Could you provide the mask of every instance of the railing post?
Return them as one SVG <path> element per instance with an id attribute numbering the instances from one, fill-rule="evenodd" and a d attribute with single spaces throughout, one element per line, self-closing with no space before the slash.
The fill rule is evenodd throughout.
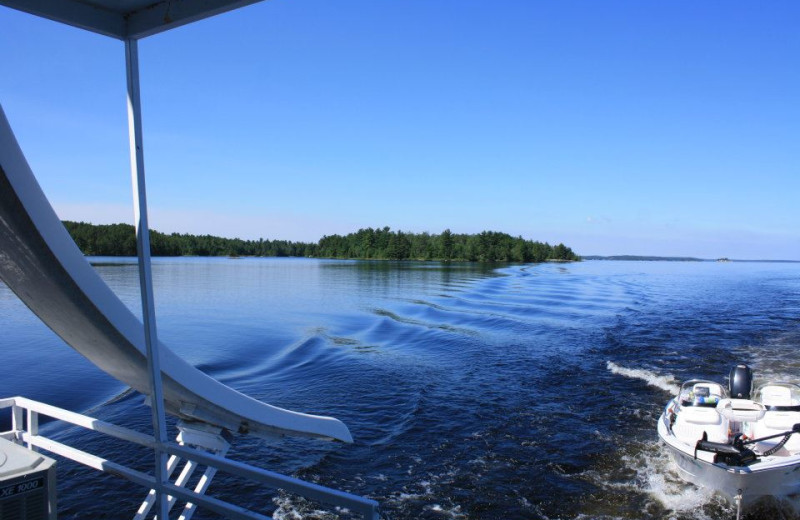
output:
<path id="1" fill-rule="evenodd" d="M 39 416 L 38 412 L 31 410 L 33 409 L 28 408 L 27 413 L 27 419 L 28 431 L 31 436 L 37 436 L 39 433 Z M 28 448 L 33 451 L 38 451 L 38 449 L 29 442 L 28 444 Z"/>
<path id="2" fill-rule="evenodd" d="M 16 435 L 19 440 L 19 438 L 16 432 L 22 431 L 24 430 L 23 415 L 23 409 L 16 404 L 12 406 L 12 429 L 15 433 L 15 437 Z M 21 444 L 17 439 L 16 443 Z"/>
<path id="3" fill-rule="evenodd" d="M 134 198 L 134 210 L 139 272 L 145 343 L 151 392 L 150 398 L 156 444 L 155 453 L 155 465 L 156 497 L 158 505 L 158 517 L 163 520 L 168 518 L 167 498 L 163 491 L 163 487 L 168 477 L 166 454 L 163 450 L 163 445 L 167 442 L 165 417 L 161 376 L 159 344 L 157 339 L 152 278 L 144 164 L 138 57 L 138 41 L 130 38 L 125 40 L 130 148 L 131 156 L 131 170 Z"/>
<path id="4" fill-rule="evenodd" d="M 264 515 L 213 497 L 205 496 L 208 481 L 217 470 L 273 488 L 279 489 L 330 505 L 348 508 L 352 513 L 361 515 L 368 520 L 378 520 L 378 505 L 376 501 L 256 467 L 226 458 L 225 454 L 230 446 L 225 434 L 218 428 L 199 423 L 190 425 L 179 423 L 179 444 L 167 442 L 160 446 L 160 452 L 175 456 L 167 471 L 175 471 L 180 457 L 189 463 L 174 484 L 166 481 L 160 483 L 152 476 L 40 435 L 38 429 L 39 417 L 44 416 L 142 446 L 159 448 L 153 437 L 127 428 L 116 426 L 97 419 L 27 399 L 19 397 L 0 400 L 0 410 L 12 408 L 12 432 L 3 432 L 3 438 L 11 437 L 14 442 L 55 454 L 100 471 L 121 477 L 161 494 L 168 505 L 179 499 L 186 502 L 183 513 L 187 519 L 197 505 L 228 518 L 255 520 L 269 520 Z M 193 491 L 185 488 L 191 478 L 191 470 L 198 465 L 207 467 L 206 478 L 199 481 Z M 136 518 L 146 518 L 147 512 L 143 510 Z M 26 412 L 30 433 L 25 431 Z M 168 519 L 168 515 L 161 512 L 159 518 Z M 153 502 L 149 498 L 144 506 Z M 198 448 L 187 448 L 187 444 Z"/>

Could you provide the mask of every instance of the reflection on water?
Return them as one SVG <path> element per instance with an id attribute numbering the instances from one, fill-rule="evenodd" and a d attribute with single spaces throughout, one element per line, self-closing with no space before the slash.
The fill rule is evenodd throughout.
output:
<path id="1" fill-rule="evenodd" d="M 655 422 L 676 381 L 693 377 L 722 379 L 734 362 L 750 362 L 759 378 L 800 379 L 796 348 L 800 338 L 800 264 L 613 262 L 521 266 L 295 259 L 155 259 L 153 267 L 159 334 L 164 343 L 209 374 L 270 404 L 337 417 L 347 423 L 357 441 L 352 446 L 292 439 L 270 444 L 250 439 L 237 439 L 231 456 L 265 467 L 379 499 L 385 518 L 649 518 L 730 519 L 732 508 L 711 494 L 678 480 L 655 434 Z M 1 395 L 21 394 L 147 431 L 150 417 L 139 396 L 128 392 L 61 343 L 4 287 L 0 286 L 1 346 L 12 355 L 7 376 L 0 380 Z M 101 478 L 92 497 L 77 493 L 91 473 L 64 462 L 60 470 L 61 518 L 116 518 L 124 508 L 136 509 L 142 493 L 111 478 Z M 212 491 L 279 518 L 328 518 L 312 505 L 290 495 L 252 489 L 222 478 L 214 483 Z M 140 314 L 136 265 L 105 258 L 95 268 L 133 312 Z M 60 436 L 146 470 L 148 456 L 68 430 Z M 775 507 L 754 513 L 751 518 L 774 518 Z M 106 500 L 120 505 L 110 513 Z"/>

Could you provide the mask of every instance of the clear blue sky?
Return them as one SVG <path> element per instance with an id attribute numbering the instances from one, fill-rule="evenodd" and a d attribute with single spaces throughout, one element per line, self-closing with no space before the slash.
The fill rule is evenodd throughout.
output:
<path id="1" fill-rule="evenodd" d="M 152 227 L 161 231 L 304 240 L 384 225 L 408 231 L 477 232 L 488 229 L 569 245 L 580 254 L 639 254 L 800 260 L 800 2 L 682 1 L 402 1 L 271 0 L 141 41 L 140 45 L 145 153 Z M 123 43 L 0 7 L 0 100 L 39 180 L 62 218 L 100 223 L 132 221 Z"/>

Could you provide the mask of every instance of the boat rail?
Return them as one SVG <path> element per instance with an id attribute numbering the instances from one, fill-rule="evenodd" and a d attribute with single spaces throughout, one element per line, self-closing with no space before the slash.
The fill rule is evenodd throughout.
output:
<path id="1" fill-rule="evenodd" d="M 344 508 L 369 520 L 378 520 L 378 503 L 373 500 L 316 484 L 223 457 L 229 445 L 219 433 L 209 435 L 207 431 L 193 430 L 191 425 L 178 425 L 181 432 L 177 442 L 158 443 L 153 436 L 23 397 L 0 398 L 0 410 L 11 408 L 11 430 L 0 433 L 0 437 L 26 446 L 32 450 L 42 449 L 100 471 L 121 477 L 151 490 L 135 518 L 144 518 L 155 501 L 156 492 L 166 495 L 171 508 L 179 499 L 187 502 L 180 519 L 189 520 L 197 505 L 228 518 L 265 520 L 267 516 L 207 495 L 205 491 L 217 470 L 336 507 Z M 188 462 L 174 484 L 168 481 L 160 482 L 153 476 L 56 441 L 40 434 L 39 429 L 40 415 L 55 419 L 118 439 L 163 452 L 171 456 L 166 468 L 171 474 L 182 459 Z M 197 465 L 207 466 L 206 472 L 194 490 L 184 488 Z M 212 442 L 197 441 L 197 437 L 204 437 Z M 193 448 L 189 445 L 198 445 L 206 450 Z"/>

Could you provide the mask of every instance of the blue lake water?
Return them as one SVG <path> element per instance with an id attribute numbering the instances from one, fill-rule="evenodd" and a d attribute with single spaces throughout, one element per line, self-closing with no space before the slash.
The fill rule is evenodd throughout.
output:
<path id="1" fill-rule="evenodd" d="M 214 377 L 263 401 L 299 411 L 336 416 L 347 424 L 356 440 L 352 446 L 304 439 L 269 442 L 243 438 L 236 441 L 230 457 L 377 499 L 384 518 L 729 519 L 734 511 L 711 494 L 679 481 L 656 437 L 655 421 L 679 380 L 702 376 L 722 381 L 733 364 L 745 361 L 754 367 L 757 379 L 800 380 L 800 264 L 754 263 L 606 262 L 503 266 L 278 259 L 177 259 L 155 259 L 153 269 L 159 336 L 172 349 Z M 4 285 L 0 284 L 0 347 L 6 352 L 0 396 L 23 395 L 148 432 L 150 417 L 142 399 L 80 357 L 37 320 Z M 130 518 L 142 499 L 142 489 L 63 461 L 59 470 L 60 518 Z M 292 496 L 221 478 L 210 491 L 279 518 L 337 518 Z M 130 261 L 95 259 L 100 275 L 139 316 L 137 267 Z M 146 470 L 150 456 L 71 429 L 55 435 Z M 775 510 L 751 513 L 750 518 L 776 518 Z"/>

